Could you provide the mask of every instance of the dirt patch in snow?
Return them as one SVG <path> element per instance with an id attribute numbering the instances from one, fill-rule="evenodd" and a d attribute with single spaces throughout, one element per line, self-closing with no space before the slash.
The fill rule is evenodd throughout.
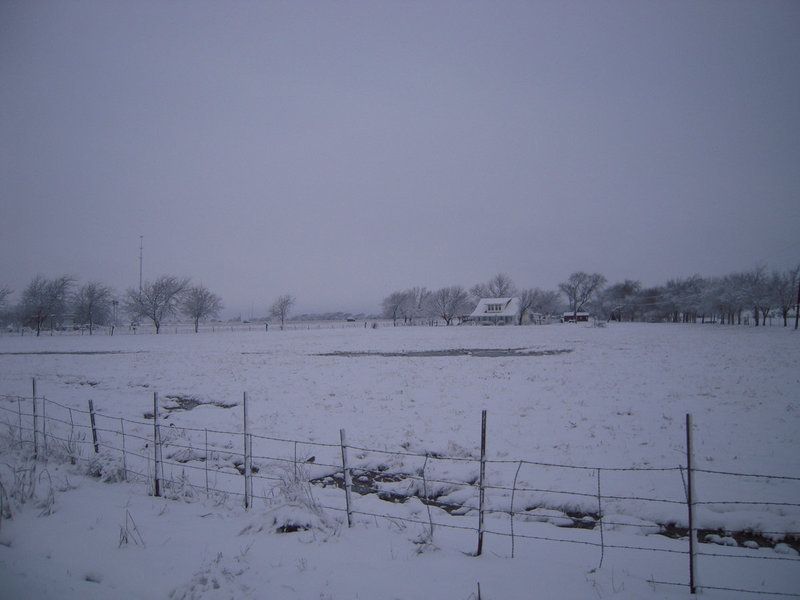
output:
<path id="1" fill-rule="evenodd" d="M 551 349 L 539 350 L 527 348 L 514 348 L 502 349 L 492 348 L 488 349 L 480 348 L 454 349 L 388 352 L 370 351 L 338 351 L 316 354 L 316 356 L 360 357 L 365 356 L 388 357 L 451 357 L 468 356 L 484 358 L 519 357 L 532 357 L 556 355 L 570 353 L 574 349 Z"/>

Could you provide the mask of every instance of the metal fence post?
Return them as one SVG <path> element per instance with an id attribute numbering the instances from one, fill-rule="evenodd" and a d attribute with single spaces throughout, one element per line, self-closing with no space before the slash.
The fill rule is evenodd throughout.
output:
<path id="1" fill-rule="evenodd" d="M 244 507 L 246 511 L 250 505 L 249 498 L 248 473 L 248 445 L 247 422 L 247 397 L 246 392 L 243 392 L 243 448 L 244 454 L 243 459 L 244 487 Z"/>
<path id="2" fill-rule="evenodd" d="M 352 484 L 350 471 L 348 466 L 346 438 L 344 429 L 340 429 L 340 440 L 342 457 L 343 473 L 345 489 L 346 508 L 348 524 L 348 527 L 352 527 L 351 504 L 351 494 Z"/>
<path id="3" fill-rule="evenodd" d="M 93 401 L 90 399 L 88 402 L 91 428 L 94 450 L 95 454 L 99 453 L 99 446 L 96 427 L 95 418 L 95 413 L 93 405 Z"/>
<path id="4" fill-rule="evenodd" d="M 686 413 L 686 437 L 687 467 L 687 495 L 688 517 L 689 539 L 689 576 L 690 594 L 696 594 L 695 575 L 695 554 L 694 545 L 695 533 L 693 521 L 693 483 L 692 460 L 692 423 L 691 414 Z"/>
<path id="5" fill-rule="evenodd" d="M 158 401 L 157 392 L 154 392 L 153 397 L 153 408 L 154 430 L 153 434 L 154 452 L 154 496 L 160 497 L 160 485 L 158 472 L 159 462 L 158 452 L 159 448 L 159 437 L 160 439 L 158 428 Z"/>
<path id="6" fill-rule="evenodd" d="M 478 544 L 476 556 L 482 555 L 484 530 L 485 478 L 486 454 L 486 428 L 487 412 L 484 408 L 482 412 L 481 439 L 480 473 L 479 484 L 479 514 L 478 537 Z"/>

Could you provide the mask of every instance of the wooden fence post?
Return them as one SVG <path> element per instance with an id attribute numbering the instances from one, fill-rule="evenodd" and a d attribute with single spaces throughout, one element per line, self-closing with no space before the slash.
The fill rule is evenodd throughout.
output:
<path id="1" fill-rule="evenodd" d="M 158 401 L 157 392 L 153 392 L 153 410 L 154 430 L 153 434 L 154 452 L 154 496 L 160 497 L 160 485 L 158 471 L 159 462 L 158 455 L 159 446 L 158 415 Z"/>
<path id="2" fill-rule="evenodd" d="M 601 549 L 601 555 L 599 564 L 597 568 L 598 570 L 603 567 L 604 553 L 605 548 L 604 543 L 604 535 L 603 516 L 601 498 L 601 469 L 597 468 L 597 489 L 598 511 L 598 521 L 600 533 Z"/>
<path id="3" fill-rule="evenodd" d="M 426 501 L 425 502 L 429 524 L 429 536 L 432 543 L 434 531 L 434 526 L 430 506 L 430 499 L 428 495 L 428 491 L 425 471 L 429 458 L 428 454 L 426 451 L 425 460 L 422 469 L 421 473 L 423 482 L 423 493 Z"/>
<path id="4" fill-rule="evenodd" d="M 205 477 L 206 497 L 208 498 L 209 493 L 208 470 L 209 453 L 208 452 L 208 430 L 206 427 L 204 430 L 205 452 L 204 469 L 205 473 Z"/>
<path id="5" fill-rule="evenodd" d="M 347 513 L 348 527 L 352 527 L 351 504 L 351 493 L 352 487 L 351 474 L 348 466 L 346 438 L 344 429 L 340 429 L 340 440 L 342 457 L 343 473 L 345 488 L 346 510 Z"/>
<path id="6" fill-rule="evenodd" d="M 71 464 L 75 464 L 77 459 L 76 457 L 79 453 L 77 444 L 74 443 L 75 438 L 74 433 L 74 425 L 73 412 L 71 408 L 68 408 L 68 412 L 70 419 L 70 433 L 69 438 L 68 447 L 70 454 L 70 460 Z"/>
<path id="7" fill-rule="evenodd" d="M 46 425 L 46 397 L 42 396 L 41 400 L 42 412 L 42 434 L 43 446 L 44 460 L 47 461 L 48 450 L 47 446 Z"/>
<path id="8" fill-rule="evenodd" d="M 22 399 L 19 395 L 17 398 L 18 411 L 19 427 L 19 435 L 20 447 L 22 447 L 23 439 L 23 427 L 22 412 L 21 405 Z"/>
<path id="9" fill-rule="evenodd" d="M 481 439 L 480 471 L 479 486 L 479 514 L 478 537 L 478 544 L 476 556 L 480 556 L 482 553 L 483 545 L 485 497 L 485 476 L 486 454 L 486 428 L 487 412 L 484 408 L 482 412 Z"/>
<path id="10" fill-rule="evenodd" d="M 90 399 L 88 402 L 91 428 L 94 450 L 95 454 L 99 453 L 99 446 L 96 427 L 95 418 L 95 413 L 93 405 L 93 401 Z"/>
<path id="11" fill-rule="evenodd" d="M 513 482 L 510 509 L 510 518 L 511 540 L 511 554 L 512 560 L 515 556 L 514 517 L 515 516 L 514 509 L 514 505 L 518 476 L 524 461 L 520 460 L 516 470 Z"/>
<path id="12" fill-rule="evenodd" d="M 297 441 L 294 441 L 294 457 L 293 461 L 294 475 L 294 481 L 296 482 L 298 481 L 297 460 Z"/>
<path id="13" fill-rule="evenodd" d="M 123 466 L 123 480 L 127 482 L 127 467 L 126 450 L 125 435 L 124 426 L 124 422 L 123 418 L 120 418 L 122 441 Z"/>
<path id="14" fill-rule="evenodd" d="M 686 413 L 686 431 L 687 473 L 687 495 L 688 517 L 689 539 L 689 568 L 690 594 L 696 594 L 695 575 L 695 554 L 694 545 L 695 533 L 693 521 L 693 483 L 692 460 L 692 423 L 691 414 Z"/>

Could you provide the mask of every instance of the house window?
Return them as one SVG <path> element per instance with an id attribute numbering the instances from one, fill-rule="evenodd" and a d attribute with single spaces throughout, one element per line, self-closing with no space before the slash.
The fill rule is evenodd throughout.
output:
<path id="1" fill-rule="evenodd" d="M 488 304 L 487 307 L 487 312 L 501 312 L 502 310 L 502 304 Z"/>

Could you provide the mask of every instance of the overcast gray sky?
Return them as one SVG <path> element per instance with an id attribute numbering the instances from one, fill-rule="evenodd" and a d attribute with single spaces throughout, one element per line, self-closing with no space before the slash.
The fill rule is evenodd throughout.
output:
<path id="1" fill-rule="evenodd" d="M 278 294 L 294 293 L 298 311 L 376 311 L 388 292 L 412 286 L 473 285 L 503 271 L 522 287 L 553 288 L 575 270 L 600 271 L 612 282 L 631 277 L 650 286 L 690 274 L 720 275 L 762 264 L 781 269 L 800 261 L 800 1 L 508 2 L 434 1 L 297 2 L 119 1 L 38 2 L 1 0 L 0 23 L 0 283 L 20 291 L 36 273 L 101 280 L 120 291 L 139 284 L 139 235 L 144 236 L 144 279 L 166 273 L 191 277 L 221 295 L 230 309 L 262 314 Z"/>

